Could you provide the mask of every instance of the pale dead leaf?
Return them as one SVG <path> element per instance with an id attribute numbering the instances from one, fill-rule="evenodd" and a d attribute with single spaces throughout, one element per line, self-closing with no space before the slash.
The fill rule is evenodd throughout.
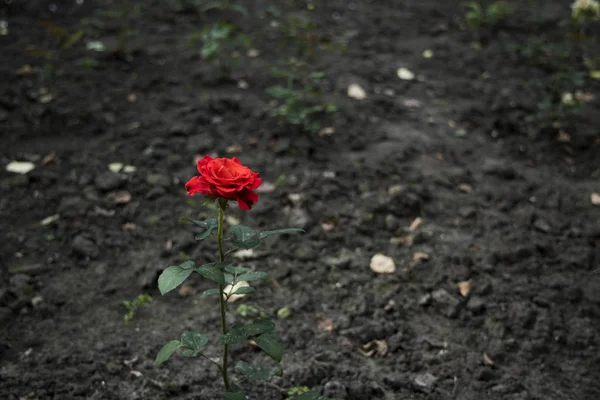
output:
<path id="1" fill-rule="evenodd" d="M 379 253 L 371 257 L 370 267 L 373 272 L 380 274 L 391 274 L 395 272 L 395 264 L 392 258 Z"/>
<path id="2" fill-rule="evenodd" d="M 390 243 L 396 245 L 405 245 L 409 246 L 412 245 L 414 239 L 413 235 L 406 235 L 408 236 L 398 237 L 393 237 L 390 239 Z"/>
<path id="3" fill-rule="evenodd" d="M 411 109 L 416 109 L 421 107 L 422 106 L 422 102 L 420 100 L 416 99 L 405 99 L 403 102 L 404 107 Z"/>
<path id="4" fill-rule="evenodd" d="M 600 194 L 593 192 L 590 196 L 591 203 L 596 206 L 600 206 Z"/>
<path id="5" fill-rule="evenodd" d="M 242 146 L 238 144 L 234 144 L 226 148 L 226 152 L 229 154 L 236 154 L 241 152 L 242 150 Z"/>
<path id="6" fill-rule="evenodd" d="M 26 174 L 35 169 L 35 164 L 29 161 L 24 162 L 13 161 L 6 165 L 6 171 L 21 174 Z"/>
<path id="7" fill-rule="evenodd" d="M 359 85 L 355 83 L 348 85 L 347 94 L 348 96 L 357 100 L 362 100 L 366 98 L 367 96 L 366 91 Z"/>
<path id="8" fill-rule="evenodd" d="M 250 286 L 247 281 L 241 281 L 233 285 L 227 285 L 224 289 L 224 294 L 229 294 L 233 293 L 238 289 L 242 287 L 248 287 Z M 228 299 L 228 303 L 233 303 L 245 296 L 247 296 L 244 294 L 232 294 Z"/>
<path id="9" fill-rule="evenodd" d="M 415 261 L 420 262 L 429 260 L 430 257 L 429 254 L 428 254 L 424 252 L 417 252 L 413 253 L 413 261 Z"/>
<path id="10" fill-rule="evenodd" d="M 228 224 L 234 226 L 234 225 L 238 225 L 241 223 L 240 219 L 229 215 L 225 217 L 225 218 Z"/>
<path id="11" fill-rule="evenodd" d="M 289 193 L 287 197 L 292 203 L 297 204 L 301 203 L 301 202 L 303 199 L 303 195 L 300 193 Z"/>
<path id="12" fill-rule="evenodd" d="M 402 68 L 404 67 L 397 69 L 397 76 L 402 80 L 414 80 L 415 76 L 413 72 L 406 68 Z"/>
<path id="13" fill-rule="evenodd" d="M 123 230 L 133 230 L 137 229 L 137 225 L 136 224 L 131 222 L 128 222 L 122 225 L 122 227 Z"/>
<path id="14" fill-rule="evenodd" d="M 418 217 L 411 223 L 411 224 L 408 230 L 412 232 L 416 230 L 422 224 L 423 220 L 422 218 Z"/>
<path id="15" fill-rule="evenodd" d="M 322 331 L 331 332 L 332 332 L 334 328 L 334 324 L 332 320 L 327 318 L 319 318 L 317 322 L 317 328 Z"/>
<path id="16" fill-rule="evenodd" d="M 108 194 L 108 198 L 112 203 L 117 204 L 125 204 L 129 203 L 132 199 L 132 195 L 127 191 L 122 190 L 120 191 L 114 191 Z"/>
<path id="17" fill-rule="evenodd" d="M 34 308 L 36 308 L 42 304 L 44 300 L 44 299 L 42 296 L 38 295 L 36 296 L 35 296 L 31 299 L 31 303 Z"/>
<path id="18" fill-rule="evenodd" d="M 234 252 L 232 256 L 237 259 L 244 260 L 255 258 L 255 253 L 253 249 L 244 249 Z"/>
<path id="19" fill-rule="evenodd" d="M 244 90 L 245 90 L 249 88 L 249 85 L 247 81 L 243 80 L 239 80 L 237 83 L 238 88 Z"/>
<path id="20" fill-rule="evenodd" d="M 16 70 L 15 69 L 15 74 L 19 76 L 29 76 L 34 74 L 34 72 L 31 66 L 27 64 L 28 65 L 24 65 Z"/>
<path id="21" fill-rule="evenodd" d="M 389 348 L 387 342 L 384 338 L 383 340 L 373 340 L 363 345 L 359 350 L 362 355 L 368 357 L 381 356 L 381 357 L 385 356 L 388 352 Z"/>
<path id="22" fill-rule="evenodd" d="M 98 215 L 106 217 L 111 217 L 115 215 L 116 211 L 114 210 L 109 210 L 96 206 L 94 207 L 94 212 Z"/>
<path id="23" fill-rule="evenodd" d="M 486 366 L 493 366 L 494 364 L 494 362 L 484 351 L 483 356 L 483 361 Z"/>
<path id="24" fill-rule="evenodd" d="M 472 186 L 466 183 L 462 183 L 457 186 L 458 190 L 464 193 L 472 193 L 473 189 Z"/>
<path id="25" fill-rule="evenodd" d="M 136 172 L 137 168 L 135 166 L 129 165 L 125 165 L 123 168 L 123 172 L 130 174 Z"/>
<path id="26" fill-rule="evenodd" d="M 252 48 L 247 50 L 247 56 L 251 58 L 255 58 L 259 56 L 260 55 L 260 51 L 258 49 Z"/>
<path id="27" fill-rule="evenodd" d="M 128 102 L 133 103 L 137 101 L 137 95 L 134 93 L 130 93 L 129 95 L 128 93 L 127 100 Z"/>
<path id="28" fill-rule="evenodd" d="M 187 297 L 193 294 L 194 294 L 195 290 L 194 289 L 191 285 L 184 284 L 180 286 L 178 290 L 178 294 L 182 297 Z"/>
<path id="29" fill-rule="evenodd" d="M 334 132 L 335 134 L 335 128 L 333 127 L 326 127 L 322 129 L 321 129 L 318 134 L 320 137 L 327 136 L 331 136 Z"/>
<path id="30" fill-rule="evenodd" d="M 58 214 L 54 214 L 43 219 L 40 223 L 42 226 L 46 226 L 56 221 L 60 218 L 60 215 Z"/>
<path id="31" fill-rule="evenodd" d="M 434 55 L 433 51 L 429 49 L 428 49 L 423 52 L 423 57 L 427 59 L 429 59 L 433 57 Z"/>
<path id="32" fill-rule="evenodd" d="M 322 229 L 324 232 L 328 232 L 332 231 L 335 227 L 335 225 L 334 223 L 326 222 L 321 224 Z"/>
<path id="33" fill-rule="evenodd" d="M 42 158 L 41 163 L 42 165 L 46 165 L 55 163 L 57 161 L 57 157 L 55 153 L 53 152 L 48 154 Z"/>
<path id="34" fill-rule="evenodd" d="M 473 287 L 473 280 L 469 279 L 470 280 L 457 282 L 457 285 L 459 289 L 461 296 L 466 297 L 468 296 L 471 291 Z"/>
<path id="35" fill-rule="evenodd" d="M 165 243 L 165 249 L 166 251 L 170 251 L 173 247 L 173 241 L 172 239 L 168 239 Z"/>
<path id="36" fill-rule="evenodd" d="M 557 141 L 561 143 L 567 143 L 571 142 L 571 138 L 569 134 L 563 130 L 560 130 L 557 137 Z"/>
<path id="37" fill-rule="evenodd" d="M 111 163 L 108 165 L 108 169 L 113 172 L 116 173 L 120 172 L 123 168 L 123 163 L 117 162 L 113 162 L 115 163 Z"/>
<path id="38" fill-rule="evenodd" d="M 268 193 L 273 192 L 276 188 L 276 187 L 273 183 L 269 182 L 263 181 L 260 186 L 256 189 L 254 190 L 258 193 Z"/>

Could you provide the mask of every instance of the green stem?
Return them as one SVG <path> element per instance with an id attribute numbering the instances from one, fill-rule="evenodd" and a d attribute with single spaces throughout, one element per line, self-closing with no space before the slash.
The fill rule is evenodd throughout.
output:
<path id="1" fill-rule="evenodd" d="M 223 242 L 224 206 L 219 205 L 218 218 L 218 231 L 217 238 L 218 242 L 219 258 L 220 263 L 224 262 Z M 224 296 L 224 285 L 219 284 L 219 296 L 221 319 L 221 326 L 223 335 L 227 334 L 226 319 L 226 306 Z M 223 344 L 223 361 L 220 369 L 222 374 L 226 391 L 229 391 L 229 384 L 227 364 L 228 364 L 228 344 Z"/>

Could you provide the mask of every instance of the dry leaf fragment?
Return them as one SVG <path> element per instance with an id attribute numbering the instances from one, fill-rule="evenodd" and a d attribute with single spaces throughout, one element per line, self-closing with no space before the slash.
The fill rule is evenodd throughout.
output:
<path id="1" fill-rule="evenodd" d="M 397 76 L 402 80 L 414 80 L 415 76 L 413 72 L 406 68 L 399 68 L 397 71 Z"/>
<path id="2" fill-rule="evenodd" d="M 133 230 L 137 229 L 137 225 L 136 224 L 131 222 L 128 222 L 122 225 L 122 227 L 123 230 Z"/>
<path id="3" fill-rule="evenodd" d="M 128 102 L 133 103 L 137 101 L 137 95 L 134 93 L 130 93 L 129 95 L 128 93 L 127 100 Z"/>
<path id="4" fill-rule="evenodd" d="M 367 95 L 364 89 L 359 85 L 355 83 L 348 85 L 347 94 L 348 96 L 357 100 L 361 100 L 366 99 Z"/>
<path id="5" fill-rule="evenodd" d="M 108 169 L 113 172 L 116 173 L 120 172 L 123 167 L 123 163 L 117 162 L 113 163 L 111 163 L 108 165 Z"/>
<path id="6" fill-rule="evenodd" d="M 252 48 L 247 50 L 247 56 L 251 58 L 255 58 L 259 56 L 260 55 L 260 51 L 258 49 Z"/>
<path id="7" fill-rule="evenodd" d="M 458 190 L 464 193 L 472 193 L 473 189 L 472 186 L 466 183 L 463 183 L 458 185 Z"/>
<path id="8" fill-rule="evenodd" d="M 250 259 L 255 258 L 255 253 L 253 249 L 243 249 L 237 251 L 233 253 L 233 258 L 239 259 L 242 260 L 246 260 Z"/>
<path id="9" fill-rule="evenodd" d="M 43 219 L 40 223 L 42 226 L 46 226 L 58 220 L 60 216 L 59 214 L 54 214 Z"/>
<path id="10" fill-rule="evenodd" d="M 55 153 L 53 152 L 48 154 L 42 158 L 41 163 L 42 165 L 46 165 L 55 163 L 57 161 L 57 157 Z"/>
<path id="11" fill-rule="evenodd" d="M 19 76 L 28 76 L 33 75 L 34 72 L 31 66 L 27 64 L 15 70 L 15 74 Z"/>
<path id="12" fill-rule="evenodd" d="M 593 192 L 590 197 L 591 203 L 596 206 L 600 206 L 600 194 Z"/>
<path id="13" fill-rule="evenodd" d="M 428 49 L 423 52 L 423 57 L 427 59 L 429 59 L 433 57 L 434 55 L 433 51 L 429 49 Z"/>
<path id="14" fill-rule="evenodd" d="M 12 161 L 5 167 L 6 171 L 20 174 L 24 174 L 23 175 L 28 173 L 35 168 L 35 164 L 31 162 L 24 162 Z"/>
<path id="15" fill-rule="evenodd" d="M 568 143 L 572 140 L 571 139 L 570 135 L 566 132 L 562 130 L 560 130 L 557 137 L 557 141 L 561 143 Z"/>
<path id="16" fill-rule="evenodd" d="M 117 204 L 126 204 L 130 202 L 132 198 L 132 195 L 127 191 L 121 190 L 123 191 L 114 191 L 108 194 L 108 198 L 112 203 Z"/>
<path id="17" fill-rule="evenodd" d="M 228 224 L 233 226 L 235 225 L 239 225 L 241 221 L 239 220 L 241 219 L 229 215 L 225 217 L 225 218 Z"/>
<path id="18" fill-rule="evenodd" d="M 383 340 L 373 340 L 363 345 L 359 350 L 362 355 L 368 357 L 381 356 L 381 357 L 385 356 L 388 352 L 389 348 L 387 342 L 384 338 Z"/>
<path id="19" fill-rule="evenodd" d="M 335 227 L 335 225 L 334 223 L 326 222 L 324 223 L 322 223 L 321 226 L 324 232 L 328 232 L 332 231 Z"/>
<path id="20" fill-rule="evenodd" d="M 319 318 L 317 322 L 317 328 L 322 331 L 332 332 L 334 328 L 334 324 L 332 320 L 327 318 Z"/>
<path id="21" fill-rule="evenodd" d="M 465 281 L 458 282 L 457 285 L 459 289 L 460 294 L 464 297 L 468 296 L 473 287 L 473 282 L 470 278 L 469 280 Z"/>
<path id="22" fill-rule="evenodd" d="M 245 296 L 245 294 L 231 294 L 233 293 L 237 290 L 242 287 L 248 287 L 250 286 L 247 281 L 240 281 L 233 285 L 227 285 L 224 289 L 224 294 L 228 294 L 229 296 L 228 300 L 226 300 L 230 303 L 233 303 L 238 300 Z"/>
<path id="23" fill-rule="evenodd" d="M 412 232 L 414 231 L 422 224 L 423 220 L 422 218 L 418 217 L 411 223 L 411 224 L 408 230 Z"/>
<path id="24" fill-rule="evenodd" d="M 249 88 L 249 85 L 247 81 L 243 80 L 239 80 L 237 83 L 238 88 L 244 90 L 245 90 Z"/>
<path id="25" fill-rule="evenodd" d="M 489 366 L 493 366 L 494 364 L 494 362 L 484 351 L 483 355 L 483 359 L 484 365 Z"/>
<path id="26" fill-rule="evenodd" d="M 429 260 L 430 257 L 429 254 L 428 254 L 424 252 L 415 252 L 413 255 L 413 261 L 415 261 L 420 262 Z"/>
<path id="27" fill-rule="evenodd" d="M 232 154 L 239 153 L 242 151 L 242 146 L 238 144 L 235 144 L 228 147 L 227 147 L 226 151 L 228 154 Z"/>
<path id="28" fill-rule="evenodd" d="M 276 188 L 276 187 L 273 183 L 269 182 L 263 181 L 261 185 L 256 189 L 254 190 L 258 193 L 268 193 L 273 192 Z"/>
<path id="29" fill-rule="evenodd" d="M 408 236 L 400 237 L 393 237 L 390 239 L 390 243 L 396 245 L 405 245 L 409 246 L 412 245 L 414 239 L 413 235 L 406 235 Z"/>
<path id="30" fill-rule="evenodd" d="M 190 285 L 185 284 L 181 285 L 178 291 L 178 292 L 181 297 L 187 297 L 193 294 L 194 292 L 194 288 Z"/>
<path id="31" fill-rule="evenodd" d="M 320 137 L 327 136 L 331 136 L 334 132 L 335 134 L 335 128 L 333 127 L 326 127 L 322 129 L 321 129 L 318 134 Z"/>
<path id="32" fill-rule="evenodd" d="M 392 258 L 379 253 L 373 256 L 370 263 L 370 267 L 373 272 L 380 274 L 391 274 L 395 272 L 395 264 Z"/>

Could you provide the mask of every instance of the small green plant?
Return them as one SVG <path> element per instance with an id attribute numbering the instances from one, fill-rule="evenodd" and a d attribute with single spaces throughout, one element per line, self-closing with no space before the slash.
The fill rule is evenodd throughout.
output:
<path id="1" fill-rule="evenodd" d="M 152 301 L 152 297 L 147 293 L 143 293 L 139 295 L 132 301 L 123 301 L 122 305 L 126 308 L 127 312 L 124 317 L 124 322 L 130 322 L 134 318 L 137 311 L 141 308 L 148 305 Z"/>
<path id="2" fill-rule="evenodd" d="M 243 51 L 251 46 L 251 39 L 246 35 L 237 33 L 235 25 L 224 22 L 219 22 L 206 27 L 201 31 L 193 33 L 189 37 L 189 41 L 191 45 L 196 45 L 199 40 L 201 43 L 200 54 L 202 59 L 218 67 L 222 76 L 229 76 L 234 69 L 240 63 Z"/>
<path id="3" fill-rule="evenodd" d="M 344 400 L 342 399 L 334 399 L 326 398 L 321 396 L 315 391 L 310 391 L 309 387 L 303 386 L 293 387 L 287 392 L 288 396 L 285 400 Z"/>
<path id="4" fill-rule="evenodd" d="M 505 21 L 513 12 L 512 6 L 503 1 L 497 1 L 492 3 L 486 7 L 483 6 L 480 1 L 472 0 L 464 3 L 463 5 L 465 9 L 464 19 L 467 27 L 471 29 L 479 29 L 488 26 L 493 27 Z"/>
<path id="5" fill-rule="evenodd" d="M 298 398 L 298 396 L 299 396 L 305 393 L 309 392 L 310 389 L 306 386 L 297 386 L 289 389 L 287 393 L 288 397 L 287 396 L 286 400 L 294 400 Z"/>
<path id="6" fill-rule="evenodd" d="M 573 22 L 580 25 L 587 24 L 600 21 L 600 3 L 596 0 L 575 0 L 571 6 L 572 11 L 571 18 Z"/>
<path id="7" fill-rule="evenodd" d="M 224 11 L 230 11 L 238 13 L 244 16 L 248 16 L 249 14 L 248 9 L 241 5 L 231 3 L 227 1 L 218 1 L 196 0 L 172 0 L 170 1 L 177 12 L 193 11 L 199 15 L 213 10 Z"/>
<path id="8" fill-rule="evenodd" d="M 47 48 L 30 47 L 26 49 L 26 53 L 31 56 L 42 59 L 44 61 L 43 65 L 40 69 L 40 76 L 42 81 L 48 79 L 58 73 L 62 53 L 66 50 L 72 47 L 82 39 L 84 35 L 84 31 L 78 30 L 74 32 L 70 32 L 66 29 L 62 27 L 46 21 L 43 21 L 38 24 L 44 28 L 49 38 L 49 44 Z"/>
<path id="9" fill-rule="evenodd" d="M 298 128 L 303 131 L 313 133 L 319 131 L 322 126 L 321 120 L 328 114 L 334 114 L 338 109 L 333 103 L 326 101 L 320 88 L 320 83 L 324 76 L 323 72 L 306 72 L 307 65 L 295 59 L 290 59 L 287 64 L 287 68 L 272 68 L 272 77 L 286 80 L 285 86 L 278 85 L 267 88 L 267 93 L 278 102 L 271 110 L 271 115 L 284 123 Z"/>

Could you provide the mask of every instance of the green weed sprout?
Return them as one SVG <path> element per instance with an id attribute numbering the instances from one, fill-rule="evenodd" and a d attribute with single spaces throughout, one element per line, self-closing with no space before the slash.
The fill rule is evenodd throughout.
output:
<path id="1" fill-rule="evenodd" d="M 123 301 L 122 305 L 126 308 L 127 312 L 124 318 L 124 322 L 130 322 L 135 316 L 137 310 L 147 305 L 152 301 L 152 297 L 147 293 L 143 293 L 139 295 L 132 301 Z"/>

